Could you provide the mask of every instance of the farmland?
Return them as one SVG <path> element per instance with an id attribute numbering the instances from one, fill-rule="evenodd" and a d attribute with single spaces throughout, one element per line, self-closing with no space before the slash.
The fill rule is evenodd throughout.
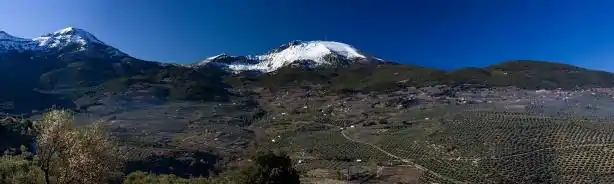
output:
<path id="1" fill-rule="evenodd" d="M 614 165 L 609 161 L 614 155 L 614 125 L 609 121 L 611 114 L 605 108 L 614 105 L 611 101 L 599 100 L 594 98 L 611 99 L 589 91 L 567 92 L 500 89 L 470 94 L 499 94 L 499 98 L 482 98 L 483 103 L 442 103 L 440 99 L 417 95 L 421 102 L 404 108 L 397 104 L 406 94 L 396 95 L 392 94 L 353 96 L 348 97 L 312 95 L 307 100 L 299 90 L 276 96 L 272 95 L 260 99 L 275 101 L 265 108 L 270 113 L 258 123 L 270 135 L 261 142 L 268 147 L 291 153 L 303 173 L 323 169 L 335 174 L 336 179 L 343 180 L 348 179 L 344 174 L 349 173 L 367 178 L 369 172 L 374 177 L 385 168 L 396 168 L 411 167 L 419 174 L 414 177 L 423 182 L 452 183 L 506 183 L 510 182 L 531 183 L 566 183 L 579 181 L 585 183 L 612 183 Z M 460 95 L 450 101 L 468 100 Z M 594 110 L 585 110 L 584 106 L 592 106 Z M 558 112 L 544 111 L 556 107 Z"/>

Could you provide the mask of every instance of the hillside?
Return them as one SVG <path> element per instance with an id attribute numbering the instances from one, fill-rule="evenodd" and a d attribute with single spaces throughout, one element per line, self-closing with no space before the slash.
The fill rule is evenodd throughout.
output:
<path id="1" fill-rule="evenodd" d="M 591 70 L 570 65 L 550 62 L 530 61 L 510 61 L 486 67 L 494 74 L 498 74 L 498 77 L 493 77 L 493 84 L 500 85 L 512 84 L 519 87 L 534 89 L 553 89 L 558 88 L 569 89 L 582 88 L 605 87 L 614 87 L 614 75 L 608 72 Z"/>
<path id="2" fill-rule="evenodd" d="M 500 87 L 513 86 L 525 89 L 555 89 L 560 88 L 569 90 L 602 87 L 606 88 L 614 87 L 614 74 L 602 71 L 596 71 L 559 63 L 521 60 L 523 61 L 510 61 L 481 68 L 465 68 L 452 71 L 445 71 L 417 66 L 401 64 L 389 64 L 359 65 L 352 67 L 345 67 L 334 69 L 317 69 L 283 68 L 275 72 L 264 75 L 258 79 L 263 86 L 278 87 L 306 83 L 324 85 L 333 90 L 338 90 L 381 91 L 392 91 L 401 89 L 408 86 L 421 87 L 439 85 L 455 86 L 465 84 L 478 84 L 484 87 Z"/>

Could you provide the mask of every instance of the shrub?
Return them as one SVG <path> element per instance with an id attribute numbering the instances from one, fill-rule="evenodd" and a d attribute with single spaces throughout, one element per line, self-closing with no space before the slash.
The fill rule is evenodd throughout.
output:
<path id="1" fill-rule="evenodd" d="M 161 175 L 152 174 L 139 171 L 131 173 L 127 176 L 123 183 L 124 184 L 209 184 L 208 180 L 204 178 L 191 178 L 189 179 L 181 178 L 175 175 L 170 174 L 170 175 L 163 174 Z"/>
<path id="2" fill-rule="evenodd" d="M 40 184 L 44 183 L 42 170 L 38 167 L 37 167 L 33 161 L 25 159 L 23 156 L 2 156 L 0 159 L 0 184 Z"/>

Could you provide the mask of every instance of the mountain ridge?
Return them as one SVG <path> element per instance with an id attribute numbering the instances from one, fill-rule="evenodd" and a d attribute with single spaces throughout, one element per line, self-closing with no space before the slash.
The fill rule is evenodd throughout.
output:
<path id="1" fill-rule="evenodd" d="M 479 84 L 490 86 L 516 86 L 533 89 L 544 88 L 560 88 L 573 89 L 579 87 L 614 87 L 614 74 L 590 70 L 570 65 L 526 60 L 505 62 L 480 68 L 465 68 L 449 71 L 407 64 L 388 62 L 373 56 L 365 54 L 358 49 L 348 44 L 332 41 L 302 41 L 294 40 L 275 48 L 261 55 L 235 56 L 223 53 L 192 64 L 184 65 L 144 61 L 129 56 L 98 39 L 92 34 L 82 29 L 69 27 L 30 40 L 14 37 L 4 32 L 0 32 L 0 45 L 10 43 L 23 43 L 42 45 L 53 50 L 32 50 L 28 53 L 0 54 L 0 65 L 5 73 L 3 76 L 18 76 L 22 74 L 10 72 L 28 70 L 26 78 L 34 83 L 29 85 L 47 89 L 52 89 L 60 86 L 67 87 L 90 83 L 96 85 L 119 78 L 132 77 L 138 75 L 149 75 L 156 80 L 166 80 L 164 76 L 177 76 L 191 84 L 175 84 L 182 86 L 187 90 L 194 90 L 192 84 L 197 84 L 207 76 L 218 79 L 242 75 L 255 75 L 257 83 L 274 87 L 279 86 L 294 85 L 304 82 L 311 84 L 326 85 L 333 89 L 345 90 L 347 89 L 372 91 L 393 90 L 409 86 L 443 85 L 457 85 L 466 83 Z M 206 88 L 212 89 L 222 85 L 210 80 L 206 80 L 210 85 Z M 179 70 L 188 74 L 178 74 Z M 175 74 L 169 75 L 170 70 Z M 39 68 L 28 69 L 34 66 Z"/>

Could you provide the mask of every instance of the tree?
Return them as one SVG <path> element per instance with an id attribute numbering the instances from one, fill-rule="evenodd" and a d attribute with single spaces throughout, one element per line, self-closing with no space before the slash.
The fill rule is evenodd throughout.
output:
<path id="1" fill-rule="evenodd" d="M 57 166 L 57 159 L 60 154 L 68 150 L 68 146 L 76 127 L 75 127 L 72 119 L 72 115 L 70 112 L 61 110 L 53 110 L 43 115 L 41 121 L 37 123 L 38 135 L 36 142 L 37 148 L 37 156 L 40 167 L 44 174 L 45 183 L 50 184 L 51 182 L 52 169 Z"/>
<path id="2" fill-rule="evenodd" d="M 298 172 L 292 167 L 292 161 L 287 155 L 283 154 L 278 155 L 271 152 L 266 152 L 264 153 L 258 153 L 252 160 L 255 162 L 242 171 L 242 173 L 244 178 L 243 182 L 253 184 L 296 184 L 300 183 L 299 176 Z"/>
<path id="3" fill-rule="evenodd" d="M 94 123 L 88 126 L 81 128 L 77 128 L 72 115 L 69 111 L 63 110 L 53 110 L 43 115 L 42 119 L 37 125 L 39 134 L 36 141 L 37 147 L 37 158 L 42 171 L 43 171 L 46 184 L 50 184 L 53 178 L 57 184 L 70 184 L 74 183 L 83 184 L 92 184 L 104 182 L 111 177 L 113 172 L 119 170 L 122 165 L 122 155 L 118 148 L 100 125 L 99 123 Z"/>

